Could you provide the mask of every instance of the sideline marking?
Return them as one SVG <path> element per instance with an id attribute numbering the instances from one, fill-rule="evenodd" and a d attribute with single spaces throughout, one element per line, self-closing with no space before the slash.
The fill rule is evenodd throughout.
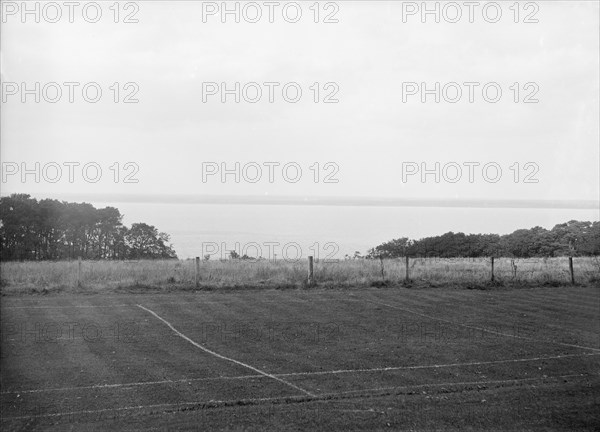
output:
<path id="1" fill-rule="evenodd" d="M 23 306 L 2 306 L 2 309 L 58 309 L 71 308 L 75 309 L 80 308 L 102 308 L 125 307 L 131 307 L 135 305 L 135 303 L 130 303 L 128 304 L 95 305 L 62 305 L 40 306 L 33 305 Z M 186 306 L 190 306 L 191 302 L 161 302 L 160 305 Z M 198 305 L 213 304 L 221 305 L 226 304 L 226 302 L 212 301 L 203 301 Z M 267 300 L 260 303 L 267 303 L 265 304 L 276 303 L 281 304 L 276 300 Z M 295 302 L 301 302 L 305 303 L 307 300 L 286 299 L 286 301 Z M 328 301 L 330 299 L 324 299 Z"/>
<path id="2" fill-rule="evenodd" d="M 310 392 L 276 376 L 263 371 L 245 363 L 222 355 L 208 349 L 194 341 L 179 331 L 170 323 L 151 310 L 143 306 L 138 304 L 138 307 L 150 313 L 164 323 L 174 332 L 179 336 L 193 345 L 198 348 L 218 358 L 223 359 L 247 368 L 267 377 L 271 378 L 295 389 L 300 391 L 309 396 L 314 397 L 316 396 Z"/>
<path id="3" fill-rule="evenodd" d="M 357 373 L 380 372 L 399 370 L 405 370 L 428 369 L 469 366 L 488 365 L 497 364 L 523 362 L 527 362 L 575 357 L 594 356 L 600 355 L 600 353 L 587 353 L 585 354 L 569 354 L 553 356 L 529 358 L 474 362 L 445 364 L 423 365 L 404 366 L 364 369 L 354 369 L 326 371 L 307 372 L 303 372 L 280 374 L 277 376 L 315 375 L 339 374 L 346 373 Z"/>
<path id="4" fill-rule="evenodd" d="M 460 326 L 502 336 L 515 338 L 537 342 L 548 343 L 564 346 L 600 352 L 599 348 L 590 347 L 547 340 L 531 338 L 525 336 L 511 335 L 513 334 L 499 332 L 479 327 L 461 323 L 425 314 L 397 306 L 377 301 L 366 299 L 361 299 L 364 301 L 411 313 L 416 315 L 435 320 L 448 323 L 453 325 Z"/>
<path id="5" fill-rule="evenodd" d="M 125 307 L 129 307 L 134 306 L 131 304 L 115 304 L 111 305 L 66 305 L 44 306 L 5 306 L 1 309 L 54 309 L 75 308 L 73 309 L 80 308 L 102 308 Z"/>

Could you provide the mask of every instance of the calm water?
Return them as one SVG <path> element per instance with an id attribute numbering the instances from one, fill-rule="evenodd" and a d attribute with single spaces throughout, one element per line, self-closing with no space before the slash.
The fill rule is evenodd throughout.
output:
<path id="1" fill-rule="evenodd" d="M 366 253 L 368 249 L 391 239 L 405 236 L 415 238 L 441 234 L 449 231 L 471 233 L 508 233 L 520 228 L 529 228 L 537 225 L 550 229 L 556 224 L 574 219 L 595 221 L 600 219 L 599 210 L 497 209 L 450 208 L 371 207 L 232 205 L 180 204 L 145 204 L 120 202 L 116 203 L 93 203 L 97 207 L 111 205 L 120 209 L 126 225 L 137 222 L 146 222 L 171 235 L 171 240 L 179 257 L 183 259 L 212 253 L 225 257 L 228 250 L 234 249 L 252 256 L 274 257 L 294 259 L 297 255 L 341 258 L 356 251 Z"/>

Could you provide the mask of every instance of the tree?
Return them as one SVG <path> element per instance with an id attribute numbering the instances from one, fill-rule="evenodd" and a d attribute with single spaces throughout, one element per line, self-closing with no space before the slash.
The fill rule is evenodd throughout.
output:
<path id="1" fill-rule="evenodd" d="M 551 236 L 556 245 L 556 252 L 560 255 L 597 255 L 600 251 L 600 222 L 581 222 L 572 220 L 566 223 L 556 225 L 551 231 Z"/>
<path id="2" fill-rule="evenodd" d="M 400 238 L 389 241 L 369 250 L 367 257 L 371 259 L 380 257 L 385 258 L 395 258 L 405 256 L 407 253 L 408 249 L 411 245 L 411 241 L 406 237 Z"/>
<path id="3" fill-rule="evenodd" d="M 176 258 L 176 255 L 171 246 L 167 244 L 169 237 L 163 233 L 159 234 L 157 229 L 153 226 L 143 223 L 134 223 L 128 231 L 126 235 L 126 239 L 129 250 L 129 257 L 135 259 L 162 258 Z"/>
<path id="4" fill-rule="evenodd" d="M 2 222 L 1 234 L 3 239 L 2 260 L 30 260 L 39 258 L 39 228 L 38 230 L 39 216 L 38 209 L 36 200 L 31 198 L 29 194 L 14 194 L 9 197 L 4 197 L 0 199 L 0 218 Z"/>
<path id="5" fill-rule="evenodd" d="M 119 211 L 119 210 L 113 207 L 108 207 L 99 210 L 99 215 L 97 223 L 97 245 L 96 256 L 101 259 L 110 258 L 116 242 L 119 240 L 119 230 L 122 226 L 122 216 Z"/>
<path id="6" fill-rule="evenodd" d="M 419 257 L 475 257 L 506 256 L 523 258 L 532 257 L 546 257 L 562 255 L 600 255 L 600 222 L 582 222 L 573 220 L 563 224 L 556 225 L 551 231 L 539 226 L 529 229 L 519 229 L 510 234 L 501 236 L 496 234 L 469 234 L 448 232 L 442 235 L 423 238 L 416 240 L 410 240 L 404 237 L 384 243 L 370 250 L 367 258 L 395 258 L 407 255 Z"/>
<path id="7" fill-rule="evenodd" d="M 38 201 L 26 194 L 15 194 L 0 198 L 0 260 L 39 260 L 72 259 L 79 257 L 93 259 L 123 259 L 131 257 L 158 258 L 177 258 L 167 233 L 157 231 L 155 227 L 145 224 L 135 224 L 130 231 L 122 225 L 122 216 L 117 208 L 111 207 L 97 209 L 89 203 L 71 203 L 48 199 Z"/>

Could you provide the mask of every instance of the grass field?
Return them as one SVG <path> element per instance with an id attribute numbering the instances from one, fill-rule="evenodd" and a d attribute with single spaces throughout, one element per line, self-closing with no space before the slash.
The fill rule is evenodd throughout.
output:
<path id="1" fill-rule="evenodd" d="M 35 292 L 60 292 L 121 291 L 129 288 L 156 289 L 172 291 L 195 288 L 195 264 L 193 260 L 165 260 L 161 261 L 83 261 L 81 265 L 80 284 L 78 284 L 78 262 L 12 262 L 2 263 L 2 293 Z M 513 287 L 566 284 L 570 282 L 568 258 L 522 259 L 496 258 L 494 267 L 495 283 L 491 285 L 491 261 L 484 258 L 467 259 L 411 258 L 409 264 L 409 275 L 412 285 L 433 287 L 444 286 L 478 288 Z M 201 261 L 199 288 L 204 289 L 247 287 L 297 288 L 305 286 L 307 281 L 307 259 L 294 262 L 282 260 L 272 261 L 211 260 Z M 348 287 L 403 284 L 406 276 L 405 259 L 367 260 L 361 259 L 335 262 L 317 261 L 314 267 L 316 282 L 323 287 Z M 596 257 L 574 258 L 574 271 L 577 284 L 600 283 L 600 260 Z"/>
<path id="2" fill-rule="evenodd" d="M 230 291 L 126 294 L 71 294 L 3 296 L 2 300 L 1 392 L 2 430 L 484 430 L 598 430 L 600 426 L 600 289 L 596 286 L 549 287 L 500 291 L 388 288 Z"/>

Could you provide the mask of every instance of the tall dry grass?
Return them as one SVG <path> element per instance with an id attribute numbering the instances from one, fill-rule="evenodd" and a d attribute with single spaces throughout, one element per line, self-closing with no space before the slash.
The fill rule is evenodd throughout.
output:
<path id="1" fill-rule="evenodd" d="M 1 262 L 1 284 L 3 293 L 75 290 L 107 291 L 132 288 L 181 289 L 195 289 L 195 262 L 191 260 L 159 260 L 155 261 L 82 261 L 81 278 L 78 284 L 78 262 Z M 308 268 L 307 261 L 289 262 L 283 260 L 271 261 L 250 261 L 229 260 L 225 261 L 202 261 L 200 265 L 200 288 L 245 287 L 269 287 L 274 288 L 306 286 Z M 386 259 L 382 263 L 378 260 L 352 260 L 336 262 L 315 262 L 314 269 L 315 280 L 318 285 L 332 287 L 405 284 L 406 267 L 404 259 Z M 490 258 L 467 259 L 411 258 L 409 264 L 410 283 L 414 285 L 436 286 L 453 285 L 460 287 L 485 287 L 490 285 L 491 273 Z M 495 258 L 495 285 L 507 285 L 570 284 L 568 258 L 525 259 Z M 574 258 L 574 271 L 577 284 L 598 284 L 600 280 L 600 261 L 596 258 Z"/>

